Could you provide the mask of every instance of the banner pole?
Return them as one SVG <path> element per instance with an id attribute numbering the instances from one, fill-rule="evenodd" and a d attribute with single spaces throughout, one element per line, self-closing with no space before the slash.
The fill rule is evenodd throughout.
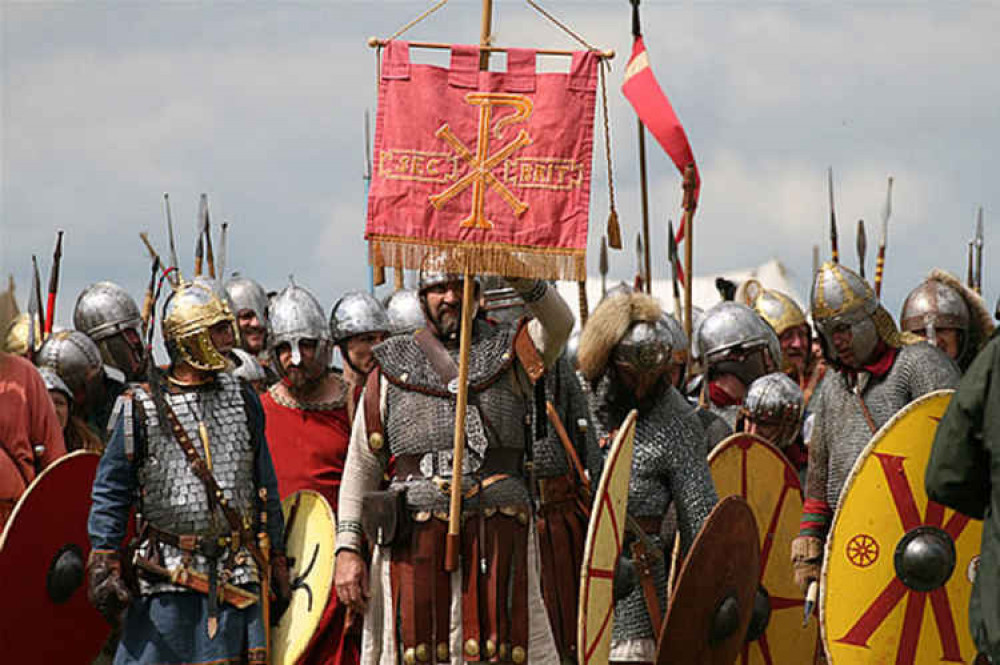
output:
<path id="1" fill-rule="evenodd" d="M 694 280 L 693 262 L 694 216 L 697 203 L 694 195 L 697 187 L 694 165 L 690 164 L 686 167 L 683 181 L 685 220 L 684 225 L 686 236 L 684 240 L 685 246 L 685 330 L 689 340 L 693 340 L 692 333 L 693 312 L 692 301 L 693 286 Z"/>
<path id="2" fill-rule="evenodd" d="M 459 373 L 457 378 L 456 413 L 453 446 L 452 469 L 452 482 L 450 490 L 449 521 L 446 539 L 445 570 L 450 573 L 458 570 L 459 559 L 462 489 L 462 471 L 464 462 L 465 442 L 465 425 L 468 394 L 468 374 L 471 339 L 473 296 L 473 278 L 468 257 L 464 257 L 462 315 L 459 354 Z M 492 0 L 482 0 L 482 8 L 480 46 L 489 46 L 492 17 Z M 488 69 L 489 51 L 482 50 L 480 54 L 480 70 Z"/>

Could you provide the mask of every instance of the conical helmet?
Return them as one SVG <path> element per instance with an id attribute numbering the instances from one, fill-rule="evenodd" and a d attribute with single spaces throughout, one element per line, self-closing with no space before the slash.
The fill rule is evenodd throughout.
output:
<path id="1" fill-rule="evenodd" d="M 389 319 L 384 308 L 374 296 L 367 292 L 359 291 L 353 291 L 345 294 L 334 304 L 329 322 L 333 340 L 337 345 L 354 336 L 370 333 L 389 333 L 391 327 Z"/>
<path id="2" fill-rule="evenodd" d="M 665 327 L 671 336 L 672 340 L 671 347 L 671 363 L 675 368 L 679 368 L 679 374 L 676 387 L 682 386 L 686 383 L 687 375 L 687 369 L 690 352 L 690 344 L 687 336 L 681 323 L 670 314 L 664 313 L 662 320 Z"/>
<path id="3" fill-rule="evenodd" d="M 142 321 L 137 304 L 124 288 L 109 281 L 102 281 L 88 286 L 78 297 L 73 313 L 74 327 L 87 335 L 97 343 L 105 363 L 119 369 L 131 378 L 135 378 L 143 369 L 145 352 L 143 348 L 141 335 Z"/>
<path id="4" fill-rule="evenodd" d="M 803 311 L 791 297 L 779 291 L 765 288 L 755 280 L 750 280 L 743 285 L 746 303 L 756 311 L 774 330 L 779 336 L 787 330 L 806 324 L 807 320 Z"/>
<path id="5" fill-rule="evenodd" d="M 424 312 L 417 291 L 410 289 L 401 289 L 391 294 L 385 301 L 385 309 L 389 320 L 390 334 L 394 335 L 411 333 L 426 325 Z"/>
<path id="6" fill-rule="evenodd" d="M 693 355 L 705 365 L 706 370 L 734 374 L 747 384 L 763 374 L 778 368 L 781 358 L 780 343 L 773 329 L 750 307 L 731 301 L 722 301 L 706 311 L 694 334 Z"/>
<path id="7" fill-rule="evenodd" d="M 102 379 L 104 366 L 98 346 L 86 335 L 79 331 L 62 330 L 51 334 L 36 355 L 35 362 L 39 367 L 48 367 L 55 371 L 70 390 L 75 401 L 82 403 L 87 392 Z"/>
<path id="8" fill-rule="evenodd" d="M 966 301 L 958 291 L 941 281 L 934 279 L 927 279 L 910 292 L 903 304 L 900 320 L 900 327 L 903 331 L 922 333 L 932 340 L 936 329 L 949 328 L 966 331 L 970 324 L 970 312 Z"/>
<path id="9" fill-rule="evenodd" d="M 213 288 L 201 281 L 181 283 L 164 303 L 161 328 L 165 344 L 172 361 L 182 360 L 198 370 L 207 371 L 221 371 L 227 368 L 227 360 L 214 345 L 209 334 L 209 328 L 221 322 L 229 322 L 235 328 L 235 321 L 227 303 Z"/>
<path id="10" fill-rule="evenodd" d="M 876 320 L 876 315 L 880 308 L 871 286 L 856 273 L 838 263 L 825 262 L 817 272 L 814 281 L 811 296 L 812 319 L 821 336 L 824 348 L 831 360 L 838 360 L 832 337 L 834 330 L 848 327 L 852 334 L 852 353 L 858 366 L 870 359 L 878 344 L 881 335 Z M 889 324 L 894 328 L 890 318 Z"/>
<path id="11" fill-rule="evenodd" d="M 316 358 L 326 366 L 329 365 L 332 353 L 330 329 L 322 308 L 317 300 L 307 289 L 294 284 L 285 288 L 272 299 L 269 309 L 268 344 L 272 357 L 273 367 L 283 376 L 277 357 L 277 348 L 286 343 L 290 345 L 292 354 L 292 364 L 299 364 L 301 360 L 300 341 L 313 340 L 317 342 Z"/>
<path id="12" fill-rule="evenodd" d="M 784 373 L 776 372 L 759 377 L 751 383 L 744 398 L 743 413 L 751 421 L 772 427 L 775 433 L 773 443 L 783 448 L 793 441 L 800 428 L 804 402 L 803 392 L 795 382 Z"/>
<path id="13" fill-rule="evenodd" d="M 225 283 L 225 290 L 230 302 L 233 313 L 237 316 L 244 310 L 252 310 L 261 326 L 266 328 L 267 324 L 268 304 L 268 298 L 265 289 L 256 281 L 247 277 L 236 275 Z"/>

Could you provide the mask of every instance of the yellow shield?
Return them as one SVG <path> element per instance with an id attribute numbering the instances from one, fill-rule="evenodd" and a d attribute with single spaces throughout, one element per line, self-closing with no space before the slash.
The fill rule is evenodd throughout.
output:
<path id="1" fill-rule="evenodd" d="M 967 628 L 967 611 L 980 548 L 981 523 L 928 500 L 924 488 L 924 475 L 935 431 L 954 391 L 936 391 L 913 401 L 882 427 L 856 461 L 843 490 L 827 544 L 820 601 L 823 643 L 834 665 L 974 663 L 976 652 Z M 934 566 L 916 566 L 917 555 L 937 552 Z"/>
<path id="2" fill-rule="evenodd" d="M 286 527 L 286 546 L 293 591 L 290 605 L 271 634 L 271 665 L 293 665 L 310 645 L 332 593 L 335 559 L 336 519 L 328 503 L 320 493 L 312 490 L 300 490 L 281 501 Z"/>
<path id="3" fill-rule="evenodd" d="M 795 585 L 789 555 L 791 541 L 798 533 L 803 503 L 801 488 L 796 470 L 778 449 L 756 436 L 737 433 L 720 442 L 709 456 L 709 466 L 720 500 L 731 495 L 741 496 L 750 507 L 756 520 L 761 547 L 760 552 L 761 581 L 770 596 L 771 613 L 767 629 L 758 640 L 743 645 L 740 660 L 741 665 L 798 665 L 811 662 L 818 647 L 818 624 L 814 621 L 803 627 L 803 597 Z"/>
<path id="4" fill-rule="evenodd" d="M 614 609 L 613 586 L 615 568 L 622 549 L 634 444 L 635 424 L 638 413 L 633 410 L 625 420 L 611 446 L 594 499 L 583 558 L 579 599 L 578 648 L 582 665 L 608 663 Z"/>

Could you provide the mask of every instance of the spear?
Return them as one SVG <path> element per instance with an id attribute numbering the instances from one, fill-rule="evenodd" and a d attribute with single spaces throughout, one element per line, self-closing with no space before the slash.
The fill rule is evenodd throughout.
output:
<path id="1" fill-rule="evenodd" d="M 976 259 L 975 282 L 974 286 L 976 293 L 981 295 L 982 291 L 982 265 L 984 238 L 983 237 L 983 208 L 981 205 L 978 210 L 976 228 L 976 235 L 974 240 L 976 252 Z"/>
<path id="2" fill-rule="evenodd" d="M 225 274 L 227 259 L 228 225 L 229 226 L 228 222 L 223 222 L 220 229 L 219 238 L 219 243 L 218 278 L 221 287 L 225 280 Z"/>
<path id="3" fill-rule="evenodd" d="M 856 246 L 859 262 L 859 273 L 862 279 L 865 279 L 865 270 L 867 243 L 865 227 L 863 219 L 859 219 L 858 222 L 856 236 Z"/>
<path id="4" fill-rule="evenodd" d="M 644 255 L 639 244 L 640 260 L 645 266 L 637 272 L 646 280 L 645 289 L 647 293 L 651 293 L 651 286 L 649 278 L 651 268 L 648 248 L 650 247 L 649 214 L 647 170 L 645 143 L 645 127 L 637 115 L 640 180 L 642 227 L 642 233 L 645 237 L 646 243 L 646 251 Z M 632 7 L 632 31 L 634 39 L 641 37 L 641 31 L 639 13 L 640 0 L 630 0 Z M 638 285 L 637 291 L 641 289 L 642 285 Z"/>
<path id="5" fill-rule="evenodd" d="M 966 284 L 970 289 L 974 289 L 975 285 L 974 272 L 974 240 L 968 241 L 967 258 L 967 275 Z"/>
<path id="6" fill-rule="evenodd" d="M 828 167 L 828 186 L 830 214 L 830 233 L 832 253 L 832 259 L 834 263 L 839 263 L 839 258 L 838 241 L 836 220 L 834 200 L 833 180 L 832 167 Z"/>
<path id="7" fill-rule="evenodd" d="M 33 270 L 32 279 L 32 289 L 29 295 L 28 311 L 29 315 L 28 338 L 28 357 L 33 361 L 35 356 L 36 346 L 41 342 L 42 332 L 40 328 L 42 308 L 39 273 L 36 256 L 32 254 L 32 266 Z"/>
<path id="8" fill-rule="evenodd" d="M 891 214 L 893 177 L 889 176 L 888 180 L 886 201 L 882 211 L 882 226 L 880 242 L 877 256 L 875 278 L 875 291 L 876 297 L 880 297 L 884 273 L 885 256 L 887 244 L 888 224 Z"/>
<path id="9" fill-rule="evenodd" d="M 683 317 L 682 311 L 678 278 L 678 274 L 679 258 L 672 220 L 668 220 L 668 255 L 671 268 L 672 287 L 674 303 L 674 316 L 680 321 Z"/>
<path id="10" fill-rule="evenodd" d="M 54 322 L 56 298 L 58 290 L 59 274 L 62 255 L 62 248 L 63 230 L 57 230 L 57 239 L 53 255 L 53 261 L 50 272 L 47 306 L 46 312 L 44 333 L 47 335 L 51 333 L 53 328 Z"/>
<path id="11" fill-rule="evenodd" d="M 201 205 L 203 212 L 203 229 L 205 241 L 205 253 L 208 269 L 209 278 L 216 279 L 215 259 L 211 235 L 210 217 L 207 196 L 204 192 L 201 196 Z"/>
<path id="12" fill-rule="evenodd" d="M 164 192 L 164 199 L 166 219 L 168 228 L 168 238 L 171 266 L 174 270 L 174 275 L 171 281 L 174 286 L 178 286 L 181 280 L 180 269 L 176 248 L 174 231 L 172 221 L 171 211 L 168 194 Z"/>
<path id="13" fill-rule="evenodd" d="M 602 235 L 601 242 L 601 246 L 599 260 L 599 270 L 601 277 L 601 295 L 602 301 L 606 296 L 607 292 L 606 283 L 606 277 L 609 270 L 608 260 L 607 237 Z"/>
<path id="14" fill-rule="evenodd" d="M 636 242 L 636 254 L 637 262 L 636 266 L 635 287 L 636 291 L 648 291 L 646 284 L 646 277 L 644 267 L 644 256 L 643 237 L 641 233 L 637 233 Z"/>

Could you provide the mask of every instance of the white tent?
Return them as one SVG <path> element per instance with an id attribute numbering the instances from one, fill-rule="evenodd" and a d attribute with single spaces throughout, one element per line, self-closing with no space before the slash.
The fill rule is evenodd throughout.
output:
<path id="1" fill-rule="evenodd" d="M 778 259 L 772 259 L 756 267 L 719 272 L 709 275 L 695 277 L 692 298 L 693 305 L 702 309 L 708 309 L 722 299 L 715 285 L 716 277 L 723 277 L 737 284 L 752 278 L 757 280 L 766 288 L 780 291 L 792 297 L 805 310 L 806 302 L 789 280 L 783 264 Z M 658 298 L 667 312 L 673 312 L 674 307 L 671 279 L 653 279 L 652 294 Z M 558 291 L 578 316 L 579 291 L 576 282 L 557 282 Z M 589 305 L 592 311 L 601 298 L 601 276 L 588 276 L 586 288 Z M 619 281 L 608 279 L 607 288 L 612 288 Z M 684 294 L 681 289 L 681 308 Z"/>

